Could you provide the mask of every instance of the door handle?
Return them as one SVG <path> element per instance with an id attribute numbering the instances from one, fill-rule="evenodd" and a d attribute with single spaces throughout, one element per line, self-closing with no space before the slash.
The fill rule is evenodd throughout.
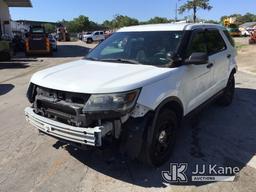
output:
<path id="1" fill-rule="evenodd" d="M 229 54 L 228 53 L 227 58 L 231 58 L 231 54 Z"/>
<path id="2" fill-rule="evenodd" d="M 213 67 L 213 63 L 209 63 L 207 66 L 208 70 L 209 69 Z"/>

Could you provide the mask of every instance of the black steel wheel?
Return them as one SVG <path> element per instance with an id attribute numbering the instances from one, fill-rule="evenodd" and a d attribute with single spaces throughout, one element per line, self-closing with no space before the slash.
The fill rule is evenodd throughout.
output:
<path id="1" fill-rule="evenodd" d="M 177 115 L 172 110 L 168 109 L 163 109 L 158 115 L 155 125 L 152 138 L 147 138 L 150 144 L 144 148 L 142 154 L 144 155 L 140 158 L 142 158 L 143 162 L 148 164 L 152 166 L 159 166 L 165 163 L 170 157 L 174 147 L 175 143 L 177 127 L 178 127 L 178 122 Z M 150 133 L 148 136 L 149 137 Z"/>

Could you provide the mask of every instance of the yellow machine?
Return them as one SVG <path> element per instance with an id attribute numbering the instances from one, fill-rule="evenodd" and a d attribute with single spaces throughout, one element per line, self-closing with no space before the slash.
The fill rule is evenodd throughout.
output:
<path id="1" fill-rule="evenodd" d="M 231 36 L 236 37 L 240 37 L 242 34 L 238 27 L 235 23 L 235 21 L 236 19 L 231 17 L 230 18 L 226 18 L 223 23 L 225 27 L 226 27 L 229 32 Z"/>

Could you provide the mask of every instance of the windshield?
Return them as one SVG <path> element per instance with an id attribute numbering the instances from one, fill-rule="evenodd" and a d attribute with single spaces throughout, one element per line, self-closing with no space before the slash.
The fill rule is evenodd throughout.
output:
<path id="1" fill-rule="evenodd" d="M 122 63 L 142 64 L 149 65 L 166 65 L 170 63 L 171 59 L 170 55 L 176 52 L 182 38 L 183 32 L 181 31 L 157 31 L 153 32 L 119 32 L 115 33 L 110 37 L 97 46 L 94 50 L 87 55 L 86 58 L 87 59 L 102 61 L 108 61 Z"/>
<path id="2" fill-rule="evenodd" d="M 31 33 L 44 33 L 44 28 L 43 28 L 37 27 L 39 28 L 31 28 Z"/>

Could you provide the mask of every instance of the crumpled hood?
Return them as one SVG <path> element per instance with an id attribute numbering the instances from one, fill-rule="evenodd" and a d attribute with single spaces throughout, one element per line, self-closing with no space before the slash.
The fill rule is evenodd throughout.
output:
<path id="1" fill-rule="evenodd" d="M 32 77 L 31 82 L 37 85 L 48 88 L 52 89 L 61 90 L 72 92 L 85 93 L 107 93 L 120 92 L 127 91 L 139 88 L 162 79 L 166 78 L 173 69 L 169 68 L 160 68 L 152 66 L 131 64 L 115 63 L 101 62 L 95 61 L 81 60 L 57 66 L 35 73 Z"/>

